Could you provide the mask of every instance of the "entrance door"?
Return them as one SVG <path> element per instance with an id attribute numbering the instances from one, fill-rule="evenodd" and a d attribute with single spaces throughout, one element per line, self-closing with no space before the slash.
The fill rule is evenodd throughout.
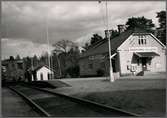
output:
<path id="1" fill-rule="evenodd" d="M 41 80 L 43 80 L 43 74 L 41 72 L 40 75 Z"/>
<path id="2" fill-rule="evenodd" d="M 147 69 L 147 57 L 142 57 L 144 58 L 141 58 L 142 67 L 143 71 L 146 71 Z"/>

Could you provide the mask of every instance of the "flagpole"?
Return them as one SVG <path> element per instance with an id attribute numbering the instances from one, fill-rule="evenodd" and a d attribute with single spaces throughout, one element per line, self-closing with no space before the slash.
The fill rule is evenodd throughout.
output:
<path id="1" fill-rule="evenodd" d="M 49 43 L 48 30 L 48 16 L 47 14 L 46 21 L 46 36 L 48 47 L 48 65 L 50 70 L 51 70 L 50 65 L 50 55 L 49 54 L 50 50 Z M 48 77 L 48 79 L 49 79 L 49 78 Z"/>

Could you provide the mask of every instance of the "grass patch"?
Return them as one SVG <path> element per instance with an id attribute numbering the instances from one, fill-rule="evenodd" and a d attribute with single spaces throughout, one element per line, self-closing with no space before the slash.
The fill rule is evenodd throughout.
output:
<path id="1" fill-rule="evenodd" d="M 165 89 L 154 89 L 150 90 L 135 90 L 117 91 L 101 92 L 97 92 L 86 94 L 88 95 L 83 96 L 84 99 L 87 99 L 93 101 L 110 106 L 116 107 L 120 109 L 124 109 L 124 110 L 138 114 L 145 116 L 164 116 L 165 114 L 165 106 L 166 104 L 165 99 L 166 101 L 165 94 Z"/>

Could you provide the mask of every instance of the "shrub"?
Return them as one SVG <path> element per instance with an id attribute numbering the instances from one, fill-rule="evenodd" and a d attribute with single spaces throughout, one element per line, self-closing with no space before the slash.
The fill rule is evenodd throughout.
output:
<path id="1" fill-rule="evenodd" d="M 99 69 L 96 71 L 97 75 L 97 76 L 102 77 L 100 76 L 104 76 L 105 72 L 103 71 L 105 70 Z"/>
<path id="2" fill-rule="evenodd" d="M 79 74 L 80 70 L 80 69 L 78 65 L 76 66 L 69 67 L 66 71 L 68 75 L 69 73 L 70 77 L 75 78 L 75 77 L 79 77 L 80 73 Z"/>

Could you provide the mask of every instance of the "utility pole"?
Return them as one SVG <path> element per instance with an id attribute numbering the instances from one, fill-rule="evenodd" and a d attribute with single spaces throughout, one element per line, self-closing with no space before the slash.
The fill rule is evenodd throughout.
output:
<path id="1" fill-rule="evenodd" d="M 110 71 L 109 69 L 110 77 L 110 81 L 113 82 L 114 82 L 114 78 L 113 71 L 112 64 L 111 60 L 112 62 L 111 57 L 111 46 L 110 35 L 108 27 L 108 11 L 107 0 L 106 1 L 106 23 L 107 35 L 109 50 L 109 63 Z"/>

